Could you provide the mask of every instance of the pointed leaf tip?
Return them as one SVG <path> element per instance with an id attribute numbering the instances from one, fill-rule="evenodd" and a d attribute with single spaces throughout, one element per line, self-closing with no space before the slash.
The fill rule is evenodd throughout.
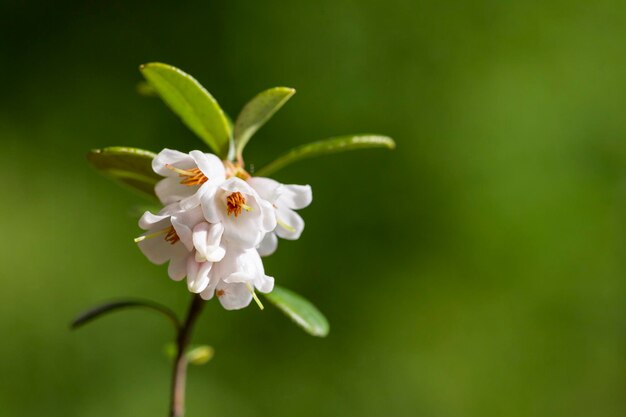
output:
<path id="1" fill-rule="evenodd" d="M 295 162 L 312 157 L 352 150 L 371 148 L 380 148 L 395 149 L 396 145 L 393 139 L 386 136 L 370 134 L 362 134 L 360 135 L 350 135 L 331 138 L 303 145 L 295 148 L 284 154 L 269 164 L 257 171 L 255 175 L 262 176 L 267 176 Z"/>
<path id="2" fill-rule="evenodd" d="M 94 149 L 87 153 L 86 157 L 93 167 L 110 178 L 141 192 L 151 197 L 155 197 L 154 190 L 154 186 L 162 177 L 155 173 L 152 169 L 152 161 L 156 155 L 152 152 L 142 149 L 126 147 L 109 147 L 101 149 Z"/>
<path id="3" fill-rule="evenodd" d="M 234 138 L 237 157 L 241 159 L 243 150 L 252 136 L 295 94 L 295 89 L 288 87 L 274 87 L 261 92 L 249 101 L 243 108 L 237 118 L 234 129 Z"/>
<path id="4" fill-rule="evenodd" d="M 227 158 L 234 150 L 231 126 L 225 114 L 213 96 L 192 76 L 177 68 L 163 63 L 154 62 L 141 65 L 140 71 L 170 109 L 181 118 L 184 123 L 209 146 L 220 158 Z"/>
<path id="5" fill-rule="evenodd" d="M 329 331 L 329 323 L 322 313 L 310 302 L 303 297 L 292 291 L 275 285 L 272 292 L 264 295 L 267 299 L 308 333 L 313 336 L 324 337 L 328 335 Z"/>

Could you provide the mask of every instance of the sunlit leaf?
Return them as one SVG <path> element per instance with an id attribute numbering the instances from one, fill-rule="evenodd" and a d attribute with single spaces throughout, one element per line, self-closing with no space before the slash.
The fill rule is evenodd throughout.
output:
<path id="1" fill-rule="evenodd" d="M 96 306 L 83 312 L 71 322 L 71 326 L 72 330 L 78 328 L 88 323 L 109 313 L 130 308 L 142 308 L 151 310 L 160 313 L 169 319 L 177 329 L 180 327 L 179 321 L 175 313 L 167 307 L 155 302 L 146 300 L 120 300 L 106 303 Z"/>
<path id="2" fill-rule="evenodd" d="M 267 176 L 283 168 L 288 165 L 300 160 L 317 156 L 352 150 L 370 148 L 382 148 L 395 149 L 395 142 L 389 137 L 377 135 L 350 135 L 346 136 L 336 137 L 303 145 L 295 148 L 278 158 L 255 173 L 255 175 L 262 176 Z"/>
<path id="3" fill-rule="evenodd" d="M 259 128 L 269 120 L 275 112 L 279 110 L 289 99 L 295 93 L 295 89 L 286 87 L 274 87 L 260 93 L 247 103 L 242 110 L 236 120 L 234 131 L 234 137 L 237 156 L 240 157 L 249 140 Z"/>
<path id="4" fill-rule="evenodd" d="M 193 346 L 188 349 L 186 353 L 186 357 L 188 362 L 193 365 L 202 365 L 206 363 L 212 359 L 214 355 L 214 350 L 211 346 L 205 345 L 198 346 Z"/>
<path id="5" fill-rule="evenodd" d="M 217 102 L 203 86 L 190 75 L 175 67 L 161 63 L 149 63 L 141 66 L 140 69 L 144 76 L 165 102 L 183 121 L 188 127 L 209 145 L 216 154 L 222 158 L 226 158 L 233 147 L 231 135 L 231 127 L 223 111 Z"/>
<path id="6" fill-rule="evenodd" d="M 152 160 L 156 155 L 152 152 L 136 148 L 122 147 L 108 147 L 108 148 L 92 150 L 87 155 L 87 159 L 94 167 L 108 176 L 148 195 L 154 197 L 154 186 L 162 177 L 155 173 L 152 169 Z"/>
<path id="7" fill-rule="evenodd" d="M 193 365 L 202 365 L 208 362 L 213 358 L 214 354 L 214 348 L 208 345 L 192 345 L 187 348 L 185 355 L 188 362 Z M 176 343 L 172 342 L 164 346 L 163 352 L 167 358 L 171 359 L 175 359 L 178 352 L 178 348 Z"/>
<path id="8" fill-rule="evenodd" d="M 307 332 L 313 336 L 324 337 L 329 333 L 329 325 L 327 320 L 324 316 L 314 305 L 304 298 L 292 291 L 275 285 L 272 292 L 264 295 L 267 299 Z"/>

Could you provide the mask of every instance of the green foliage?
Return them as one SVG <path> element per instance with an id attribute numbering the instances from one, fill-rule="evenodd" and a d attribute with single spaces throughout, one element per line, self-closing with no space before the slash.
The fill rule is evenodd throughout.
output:
<path id="1" fill-rule="evenodd" d="M 198 346 L 193 346 L 188 349 L 186 353 L 186 357 L 188 362 L 193 365 L 202 365 L 207 363 L 213 358 L 214 354 L 214 350 L 211 346 L 205 345 Z"/>
<path id="2" fill-rule="evenodd" d="M 125 147 L 110 147 L 102 149 L 97 149 L 90 151 L 87 155 L 87 159 L 95 168 L 108 176 L 149 196 L 154 197 L 154 186 L 162 177 L 155 173 L 152 169 L 152 160 L 156 155 L 149 151 L 135 148 Z"/>
<path id="3" fill-rule="evenodd" d="M 241 111 L 236 120 L 234 131 L 234 138 L 237 156 L 241 158 L 242 152 L 249 140 L 259 128 L 269 120 L 295 93 L 295 89 L 286 87 L 274 87 L 260 93 L 247 103 Z"/>
<path id="4" fill-rule="evenodd" d="M 336 137 L 303 145 L 295 148 L 278 158 L 255 173 L 257 176 L 267 176 L 281 169 L 290 164 L 306 158 L 352 150 L 368 148 L 383 148 L 394 149 L 396 145 L 393 139 L 385 136 L 375 135 L 350 135 L 346 136 Z"/>
<path id="5" fill-rule="evenodd" d="M 190 129 L 206 142 L 213 151 L 222 158 L 228 158 L 233 146 L 231 125 L 218 103 L 206 89 L 190 75 L 175 67 L 161 63 L 149 63 L 141 66 L 140 71 L 173 112 L 177 114 Z"/>
<path id="6" fill-rule="evenodd" d="M 323 337 L 327 336 L 329 329 L 329 323 L 323 314 L 310 302 L 301 296 L 290 290 L 275 285 L 272 292 L 264 295 L 269 301 L 277 307 L 308 333 L 314 336 Z"/>

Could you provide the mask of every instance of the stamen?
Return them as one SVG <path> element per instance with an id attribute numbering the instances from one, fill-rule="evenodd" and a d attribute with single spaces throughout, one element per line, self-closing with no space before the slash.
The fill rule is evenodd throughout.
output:
<path id="1" fill-rule="evenodd" d="M 168 242 L 173 245 L 173 244 L 177 243 L 180 239 L 175 230 L 173 226 L 168 227 L 153 233 L 145 235 L 140 236 L 134 239 L 134 243 L 138 243 L 144 240 L 153 238 L 165 234 L 164 240 Z"/>
<path id="2" fill-rule="evenodd" d="M 283 221 L 277 218 L 277 221 L 278 225 L 291 232 L 296 232 L 296 229 Z"/>
<path id="3" fill-rule="evenodd" d="M 247 288 L 251 294 L 256 303 L 260 309 L 260 310 L 264 310 L 264 307 L 260 300 L 257 296 L 255 292 L 251 286 L 250 283 L 247 282 L 245 283 Z"/>
<path id="4" fill-rule="evenodd" d="M 246 201 L 243 195 L 239 192 L 234 192 L 228 196 L 226 200 L 227 210 L 227 215 L 234 213 L 235 217 L 237 217 L 242 213 L 242 209 L 248 212 L 252 210 L 252 207 L 246 205 Z"/>
<path id="5" fill-rule="evenodd" d="M 179 241 L 180 239 L 176 231 L 173 226 L 170 226 L 165 238 L 166 241 L 173 245 Z"/>
<path id="6" fill-rule="evenodd" d="M 207 181 L 208 179 L 204 173 L 197 167 L 192 169 L 187 170 L 183 170 L 175 167 L 169 164 L 165 164 L 166 168 L 178 173 L 181 178 L 184 178 L 180 182 L 181 184 L 189 186 L 200 185 Z"/>

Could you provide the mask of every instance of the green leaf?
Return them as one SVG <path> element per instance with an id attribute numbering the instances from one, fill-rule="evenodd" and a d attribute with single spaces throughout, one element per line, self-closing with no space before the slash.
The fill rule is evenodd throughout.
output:
<path id="1" fill-rule="evenodd" d="M 297 324 L 303 328 L 308 333 L 314 336 L 325 337 L 329 331 L 329 325 L 327 320 L 321 312 L 312 304 L 301 296 L 289 290 L 275 285 L 272 292 L 264 295 L 269 301 L 281 310 Z"/>
<path id="2" fill-rule="evenodd" d="M 217 102 L 205 88 L 191 76 L 176 67 L 161 63 L 150 63 L 140 66 L 141 72 L 173 112 L 178 115 L 188 127 L 209 145 L 216 154 L 222 158 L 227 158 L 233 147 L 232 140 L 232 129 L 223 111 Z"/>
<path id="3" fill-rule="evenodd" d="M 295 148 L 278 158 L 255 173 L 256 176 L 267 176 L 283 168 L 288 165 L 303 159 L 309 158 L 322 155 L 336 153 L 351 150 L 369 148 L 383 148 L 394 149 L 396 145 L 393 139 L 385 136 L 375 135 L 349 135 L 347 136 L 335 137 L 324 140 L 303 145 Z"/>
<path id="4" fill-rule="evenodd" d="M 154 186 L 162 177 L 155 173 L 152 169 L 152 161 L 156 155 L 149 151 L 135 148 L 123 147 L 108 147 L 108 148 L 92 150 L 87 155 L 88 161 L 98 170 L 110 177 L 116 180 L 148 195 L 154 198 Z"/>
<path id="5" fill-rule="evenodd" d="M 247 103 L 242 110 L 236 120 L 234 131 L 234 138 L 237 156 L 240 158 L 245 147 L 250 139 L 258 129 L 266 123 L 273 115 L 277 111 L 295 94 L 295 89 L 286 87 L 274 87 L 260 93 Z"/>
<path id="6" fill-rule="evenodd" d="M 190 345 L 185 352 L 185 356 L 188 362 L 193 365 L 203 365 L 212 359 L 214 355 L 214 348 L 208 345 Z M 177 343 L 171 342 L 164 346 L 163 352 L 168 359 L 175 359 L 178 352 Z"/>
<path id="7" fill-rule="evenodd" d="M 146 300 L 119 300 L 101 304 L 83 312 L 71 322 L 71 329 L 76 329 L 106 314 L 120 310 L 130 308 L 143 308 L 158 312 L 168 318 L 174 325 L 177 329 L 181 326 L 176 315 L 172 310 L 165 306 L 155 302 Z"/>
<path id="8" fill-rule="evenodd" d="M 206 363 L 212 359 L 214 355 L 214 350 L 211 346 L 205 345 L 199 345 L 201 346 L 190 347 L 185 354 L 188 362 L 193 365 L 202 365 Z"/>

